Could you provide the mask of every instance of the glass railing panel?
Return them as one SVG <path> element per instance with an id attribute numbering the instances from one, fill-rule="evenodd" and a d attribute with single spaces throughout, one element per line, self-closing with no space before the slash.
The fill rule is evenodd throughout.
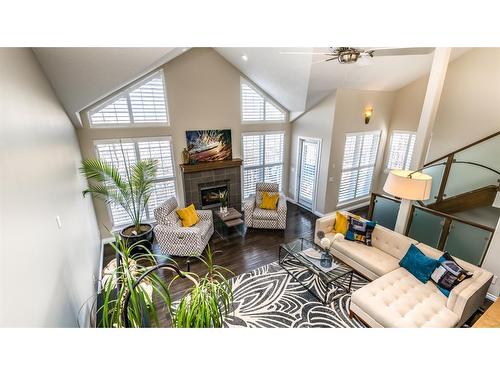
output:
<path id="1" fill-rule="evenodd" d="M 498 180 L 500 176 L 494 172 L 476 165 L 464 164 L 459 162 L 471 162 L 480 164 L 495 170 L 499 170 L 500 162 L 500 136 L 496 136 L 455 154 L 454 157 L 455 162 L 452 165 L 445 190 L 445 198 L 447 198 L 474 190 L 491 185 L 498 185 Z"/>
<path id="2" fill-rule="evenodd" d="M 377 196 L 374 201 L 374 205 L 373 209 L 372 220 L 375 221 L 380 225 L 392 230 L 394 230 L 399 209 L 400 205 L 400 201 L 396 201 L 392 199 L 386 198 L 381 196 Z"/>
<path id="3" fill-rule="evenodd" d="M 442 178 L 444 173 L 445 167 L 444 165 L 439 165 L 435 166 L 431 166 L 422 170 L 422 173 L 429 174 L 432 178 L 432 185 L 430 194 L 429 199 L 422 202 L 426 205 L 429 205 L 435 202 L 438 194 Z M 435 163 L 445 162 L 447 160 L 443 159 Z"/>
<path id="4" fill-rule="evenodd" d="M 444 218 L 433 214 L 415 207 L 412 218 L 411 217 L 410 227 L 408 232 L 408 236 L 418 241 L 433 247 L 437 248 L 441 235 L 444 222 Z"/>
<path id="5" fill-rule="evenodd" d="M 464 223 L 457 221 L 452 221 L 448 235 L 445 243 L 444 250 L 456 257 L 478 266 L 481 264 L 488 246 L 492 233 L 492 232 Z"/>

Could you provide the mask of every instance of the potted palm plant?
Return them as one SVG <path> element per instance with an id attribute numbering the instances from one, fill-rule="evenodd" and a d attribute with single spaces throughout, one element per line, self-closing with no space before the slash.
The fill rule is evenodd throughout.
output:
<path id="1" fill-rule="evenodd" d="M 144 216 L 144 212 L 152 192 L 157 171 L 158 160 L 141 160 L 131 166 L 124 162 L 125 176 L 122 176 L 117 168 L 104 161 L 96 159 L 82 160 L 80 171 L 89 181 L 89 187 L 83 191 L 83 195 L 91 194 L 92 196 L 102 200 L 109 205 L 113 204 L 122 207 L 129 217 L 132 223 L 121 230 L 120 234 L 125 241 L 126 239 L 128 246 L 144 240 L 143 246 L 150 249 L 153 239 L 153 228 L 151 224 L 142 222 Z M 122 148 L 123 159 L 126 160 L 124 153 Z"/>

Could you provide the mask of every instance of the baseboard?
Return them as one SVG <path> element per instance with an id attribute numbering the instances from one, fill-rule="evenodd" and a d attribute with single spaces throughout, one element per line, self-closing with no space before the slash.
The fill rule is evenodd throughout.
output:
<path id="1" fill-rule="evenodd" d="M 487 293 L 486 298 L 487 299 L 494 302 L 496 301 L 498 297 L 490 293 Z"/>

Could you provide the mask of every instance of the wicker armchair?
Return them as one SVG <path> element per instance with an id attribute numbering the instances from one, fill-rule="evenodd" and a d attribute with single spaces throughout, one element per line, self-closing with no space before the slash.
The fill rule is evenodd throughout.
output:
<path id="1" fill-rule="evenodd" d="M 175 210 L 178 206 L 176 198 L 172 197 L 154 210 L 154 214 L 157 224 L 154 229 L 155 235 L 160 247 L 161 252 L 166 255 L 181 256 L 199 256 L 205 248 L 214 232 L 213 217 L 212 211 L 208 210 L 198 210 L 196 211 L 201 220 L 192 227 L 183 227 L 179 218 Z"/>
<path id="2" fill-rule="evenodd" d="M 246 227 L 273 229 L 286 229 L 286 223 L 287 205 L 285 196 L 281 193 L 279 193 L 279 198 L 276 210 L 261 209 L 260 205 L 262 201 L 262 192 L 277 193 L 279 192 L 278 184 L 272 183 L 256 183 L 256 194 L 251 196 L 245 201 L 243 206 L 245 223 Z"/>

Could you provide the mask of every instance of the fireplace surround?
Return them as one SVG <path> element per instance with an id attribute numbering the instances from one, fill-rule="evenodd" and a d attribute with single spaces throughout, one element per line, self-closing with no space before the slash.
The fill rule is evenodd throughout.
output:
<path id="1" fill-rule="evenodd" d="M 215 208 L 220 206 L 220 202 L 215 202 L 205 206 L 202 201 L 202 192 L 212 188 L 212 193 L 224 185 L 228 191 L 228 206 L 241 210 L 242 203 L 241 200 L 241 167 L 242 163 L 241 159 L 234 159 L 226 161 L 222 161 L 201 163 L 193 165 L 187 165 L 181 164 L 180 167 L 183 174 L 184 195 L 186 205 L 193 203 L 196 209 L 207 208 L 205 209 Z"/>

